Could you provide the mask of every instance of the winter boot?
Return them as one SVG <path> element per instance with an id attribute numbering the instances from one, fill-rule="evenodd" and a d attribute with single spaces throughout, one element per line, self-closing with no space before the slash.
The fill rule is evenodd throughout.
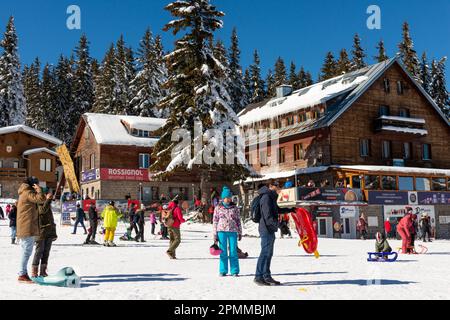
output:
<path id="1" fill-rule="evenodd" d="M 40 277 L 47 277 L 48 275 L 46 271 L 47 271 L 47 265 L 45 264 L 41 264 L 40 267 Z"/>
<path id="2" fill-rule="evenodd" d="M 33 282 L 26 273 L 25 275 L 22 275 L 18 277 L 18 280 L 20 283 L 33 284 Z"/>
<path id="3" fill-rule="evenodd" d="M 13 244 L 13 245 L 17 243 L 15 243 L 16 239 L 14 238 L 11 239 L 11 244 Z"/>
<path id="4" fill-rule="evenodd" d="M 117 246 L 113 241 L 109 241 L 109 246 L 112 247 L 116 247 Z"/>
<path id="5" fill-rule="evenodd" d="M 38 277 L 38 272 L 39 266 L 37 265 L 32 265 L 32 272 L 31 277 L 34 278 Z"/>
<path id="6" fill-rule="evenodd" d="M 105 240 L 103 244 L 103 246 L 108 247 L 109 247 L 109 241 L 107 240 Z"/>

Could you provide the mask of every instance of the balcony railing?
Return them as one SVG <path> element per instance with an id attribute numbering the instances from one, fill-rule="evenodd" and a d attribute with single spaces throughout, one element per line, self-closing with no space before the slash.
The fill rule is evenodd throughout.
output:
<path id="1" fill-rule="evenodd" d="M 26 169 L 24 168 L 0 168 L 0 179 L 4 179 L 8 180 L 10 179 L 25 178 L 27 175 Z"/>

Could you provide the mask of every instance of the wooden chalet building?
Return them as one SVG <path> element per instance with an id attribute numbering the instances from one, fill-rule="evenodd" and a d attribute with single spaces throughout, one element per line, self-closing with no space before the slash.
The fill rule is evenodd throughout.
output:
<path id="1" fill-rule="evenodd" d="M 385 218 L 384 205 L 401 203 L 380 202 L 377 208 L 370 206 L 369 192 L 443 192 L 448 202 L 441 207 L 436 206 L 436 215 L 450 215 L 450 169 L 450 129 L 449 121 L 432 99 L 410 75 L 400 61 L 400 56 L 313 85 L 293 92 L 288 85 L 277 88 L 277 96 L 257 104 L 250 105 L 239 114 L 241 129 L 245 134 L 252 130 L 278 129 L 277 141 L 252 134 L 246 137 L 246 157 L 261 177 L 247 179 L 243 184 L 246 191 L 253 190 L 258 182 L 273 178 L 283 181 L 290 180 L 299 187 L 306 186 L 308 182 L 314 187 L 333 188 L 341 187 L 360 189 L 368 206 L 360 209 L 362 213 L 378 216 L 377 229 L 372 218 L 372 233 L 380 229 Z M 326 227 L 328 236 L 333 233 L 330 218 Z M 440 230 L 450 237 L 449 224 Z"/>
<path id="2" fill-rule="evenodd" d="M 57 146 L 62 144 L 62 141 L 54 137 L 24 125 L 13 126 L 0 128 L 0 198 L 18 199 L 18 187 L 26 177 L 33 176 L 39 179 L 41 186 L 50 188 L 55 190 L 57 186 L 58 176 L 56 169 L 58 165 L 58 155 L 53 149 Z"/>

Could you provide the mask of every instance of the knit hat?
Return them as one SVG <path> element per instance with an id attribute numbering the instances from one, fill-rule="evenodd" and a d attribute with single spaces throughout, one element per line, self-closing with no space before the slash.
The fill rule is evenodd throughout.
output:
<path id="1" fill-rule="evenodd" d="M 232 193 L 230 189 L 226 186 L 224 186 L 222 191 L 221 198 L 221 199 L 230 198 L 232 197 Z"/>

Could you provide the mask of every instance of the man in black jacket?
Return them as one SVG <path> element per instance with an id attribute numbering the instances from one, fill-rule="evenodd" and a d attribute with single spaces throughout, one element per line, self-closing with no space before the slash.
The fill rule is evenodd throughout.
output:
<path id="1" fill-rule="evenodd" d="M 137 227 L 136 220 L 136 216 L 137 204 L 131 204 L 130 210 L 129 213 L 129 218 L 130 228 L 129 226 L 130 232 L 130 237 L 132 237 L 132 233 L 135 229 L 136 237 L 139 235 L 139 231 Z"/>
<path id="2" fill-rule="evenodd" d="M 88 244 L 99 245 L 99 243 L 95 241 L 95 237 L 98 225 L 98 213 L 94 203 L 91 203 L 88 213 L 90 226 L 88 235 L 84 244 Z"/>
<path id="3" fill-rule="evenodd" d="M 144 205 L 141 205 L 141 209 L 136 212 L 135 216 L 134 223 L 138 228 L 139 231 L 136 236 L 135 241 L 138 242 L 139 242 L 139 238 L 141 242 L 145 242 L 144 237 L 145 214 L 145 209 Z"/>
<path id="4" fill-rule="evenodd" d="M 79 225 L 80 223 L 84 230 L 84 234 L 87 234 L 87 232 L 86 228 L 84 224 L 85 216 L 85 214 L 79 203 L 75 206 L 77 207 L 76 214 L 76 220 L 73 232 L 72 234 L 76 234 L 78 223 Z"/>
<path id="5" fill-rule="evenodd" d="M 288 213 L 292 210 L 279 208 L 277 203 L 278 195 L 281 189 L 278 182 L 274 181 L 270 181 L 267 186 L 263 186 L 259 189 L 261 218 L 259 224 L 259 231 L 261 239 L 261 252 L 258 259 L 256 272 L 254 282 L 260 286 L 277 285 L 281 285 L 281 283 L 273 279 L 271 275 L 270 266 L 274 248 L 275 236 L 279 226 L 278 221 L 278 214 Z"/>

